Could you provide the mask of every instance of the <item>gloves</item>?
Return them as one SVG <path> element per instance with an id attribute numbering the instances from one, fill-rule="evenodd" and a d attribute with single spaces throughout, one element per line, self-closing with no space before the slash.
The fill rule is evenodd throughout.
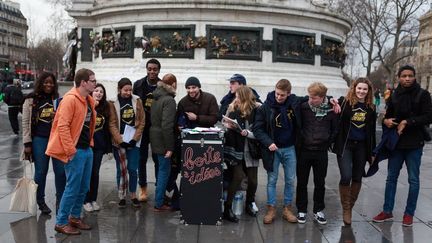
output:
<path id="1" fill-rule="evenodd" d="M 131 147 L 131 148 L 135 147 L 137 142 L 133 139 L 129 141 L 129 147 Z"/>
<path id="2" fill-rule="evenodd" d="M 129 147 L 129 144 L 125 142 L 123 142 L 119 144 L 120 147 L 125 148 L 125 149 Z"/>

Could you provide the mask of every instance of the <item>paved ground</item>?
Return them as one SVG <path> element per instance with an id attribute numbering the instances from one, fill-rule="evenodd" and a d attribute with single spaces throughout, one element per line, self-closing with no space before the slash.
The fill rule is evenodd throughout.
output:
<path id="1" fill-rule="evenodd" d="M 372 223 L 371 218 L 382 209 L 386 173 L 385 162 L 382 168 L 374 177 L 365 179 L 359 199 L 354 209 L 352 227 L 344 227 L 343 225 L 338 193 L 339 174 L 334 155 L 330 155 L 330 159 L 326 184 L 326 212 L 329 224 L 322 226 L 314 222 L 309 213 L 307 223 L 303 225 L 284 222 L 281 216 L 281 205 L 278 209 L 279 214 L 273 225 L 263 225 L 262 221 L 264 212 L 266 195 L 265 191 L 266 177 L 264 169 L 260 168 L 259 175 L 259 185 L 256 200 L 261 212 L 256 219 L 243 214 L 239 224 L 225 223 L 221 226 L 191 225 L 183 225 L 179 223 L 180 212 L 153 213 L 154 181 L 152 163 L 148 163 L 150 185 L 149 186 L 151 200 L 137 211 L 130 206 L 122 210 L 118 210 L 115 185 L 115 162 L 105 157 L 101 170 L 100 190 L 98 202 L 103 206 L 101 212 L 84 214 L 86 219 L 94 228 L 78 236 L 65 236 L 54 231 L 55 215 L 31 217 L 25 213 L 13 213 L 8 211 L 11 193 L 17 181 L 23 174 L 23 166 L 17 158 L 21 150 L 21 137 L 11 135 L 10 126 L 4 111 L 0 112 L 0 242 L 131 242 L 294 242 L 307 243 L 342 242 L 406 242 L 425 243 L 432 242 L 432 227 L 426 223 L 432 219 L 432 144 L 425 145 L 421 175 L 421 189 L 413 227 L 407 228 L 401 225 L 408 187 L 406 172 L 403 170 L 400 177 L 394 214 L 396 221 L 380 224 Z M 47 183 L 47 204 L 53 209 L 55 204 L 53 174 L 50 170 Z M 282 184 L 278 184 L 279 196 L 282 191 Z M 309 187 L 309 198 L 312 198 L 312 187 Z M 279 197 L 278 202 L 283 200 Z"/>

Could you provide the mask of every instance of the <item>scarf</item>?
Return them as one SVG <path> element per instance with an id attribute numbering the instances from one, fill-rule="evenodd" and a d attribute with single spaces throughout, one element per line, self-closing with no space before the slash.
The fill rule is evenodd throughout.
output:
<path id="1" fill-rule="evenodd" d="M 313 113 L 315 113 L 315 117 L 321 117 L 321 118 L 326 116 L 332 109 L 326 100 L 324 100 L 326 101 L 317 106 L 312 106 L 314 105 L 309 104 L 309 106 Z"/>
<path id="2" fill-rule="evenodd" d="M 397 87 L 391 97 L 391 100 L 394 105 L 395 113 L 395 117 L 401 120 L 402 120 L 410 116 L 413 111 L 416 107 L 413 107 L 415 102 L 415 98 L 416 94 L 420 91 L 420 86 L 416 81 L 412 86 L 408 87 L 403 87 L 400 85 Z"/>
<path id="3" fill-rule="evenodd" d="M 120 177 L 119 190 L 118 195 L 120 199 L 125 199 L 126 195 L 127 195 L 128 185 L 128 174 L 126 162 L 126 152 L 124 148 L 120 148 L 116 151 L 118 152 L 120 168 Z"/>

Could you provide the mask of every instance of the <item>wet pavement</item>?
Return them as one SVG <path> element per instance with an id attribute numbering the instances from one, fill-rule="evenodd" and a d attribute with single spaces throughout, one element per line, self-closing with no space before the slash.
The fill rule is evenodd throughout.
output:
<path id="1" fill-rule="evenodd" d="M 421 188 L 413 227 L 403 227 L 401 223 L 408 190 L 406 169 L 402 169 L 399 181 L 393 221 L 379 224 L 371 222 L 371 218 L 381 211 L 386 177 L 386 161 L 381 166 L 381 170 L 373 177 L 364 179 L 361 193 L 353 211 L 353 222 L 351 227 L 344 227 L 342 219 L 342 211 L 339 200 L 338 189 L 339 172 L 334 154 L 329 155 L 329 164 L 326 182 L 326 213 L 328 221 L 327 225 L 320 225 L 313 221 L 312 206 L 310 202 L 307 224 L 294 224 L 284 221 L 281 216 L 283 205 L 278 205 L 278 216 L 272 225 L 262 224 L 266 199 L 266 173 L 262 167 L 259 171 L 259 183 L 256 200 L 260 210 L 258 218 L 242 215 L 239 224 L 224 222 L 222 226 L 194 225 L 184 225 L 180 223 L 180 212 L 153 213 L 154 193 L 154 171 L 152 162 L 147 163 L 149 178 L 149 203 L 143 203 L 141 209 L 133 209 L 129 201 L 126 209 L 117 209 L 117 192 L 115 184 L 115 162 L 107 156 L 104 160 L 100 172 L 100 182 L 98 202 L 102 207 L 101 211 L 84 214 L 85 220 L 93 226 L 92 230 L 83 232 L 78 236 L 68 236 L 54 232 L 55 214 L 51 216 L 38 215 L 33 217 L 26 213 L 17 213 L 8 211 L 12 191 L 18 179 L 23 176 L 23 165 L 18 159 L 22 146 L 21 137 L 13 135 L 3 106 L 0 115 L 0 242 L 145 242 L 249 242 L 293 242 L 297 243 L 352 242 L 386 242 L 425 243 L 432 242 L 432 227 L 426 223 L 432 219 L 432 144 L 427 144 L 424 149 L 421 171 Z M 46 190 L 46 202 L 51 209 L 55 208 L 55 193 L 53 172 L 50 167 Z M 279 178 L 278 191 L 278 202 L 281 203 L 283 186 Z M 309 201 L 312 199 L 313 183 L 312 176 L 309 185 Z"/>

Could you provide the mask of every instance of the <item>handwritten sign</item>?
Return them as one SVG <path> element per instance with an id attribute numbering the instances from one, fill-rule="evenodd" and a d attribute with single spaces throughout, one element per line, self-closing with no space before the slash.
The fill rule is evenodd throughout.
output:
<path id="1" fill-rule="evenodd" d="M 214 225 L 221 221 L 222 191 L 222 177 L 223 171 L 222 167 L 223 155 L 222 138 L 217 134 L 188 134 L 183 137 L 182 145 L 181 198 L 180 204 L 182 219 L 188 224 L 205 224 Z"/>

